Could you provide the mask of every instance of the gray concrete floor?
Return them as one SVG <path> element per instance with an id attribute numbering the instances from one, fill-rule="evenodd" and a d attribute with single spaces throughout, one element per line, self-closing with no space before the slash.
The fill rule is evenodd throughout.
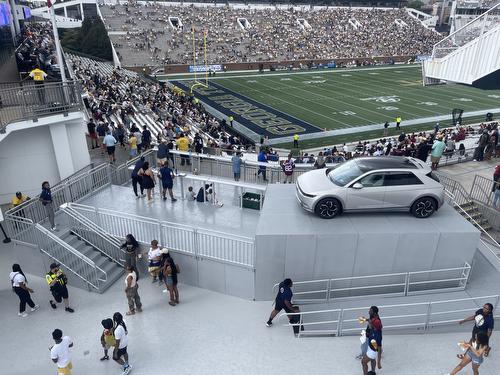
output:
<path id="1" fill-rule="evenodd" d="M 496 158 L 479 162 L 469 162 L 451 165 L 444 167 L 440 167 L 438 171 L 441 173 L 448 175 L 452 178 L 460 182 L 469 193 L 475 176 L 476 175 L 480 175 L 487 178 L 492 179 L 494 170 L 496 166 L 500 164 L 500 159 Z"/>
<path id="2" fill-rule="evenodd" d="M 272 374 L 294 373 L 299 374 L 362 374 L 360 363 L 353 358 L 359 351 L 359 337 L 323 338 L 294 338 L 289 328 L 277 325 L 268 329 L 264 323 L 271 309 L 271 302 L 252 302 L 180 284 L 181 304 L 175 307 L 168 306 L 166 295 L 148 279 L 141 279 L 139 291 L 144 305 L 144 312 L 126 319 L 129 335 L 129 353 L 134 375 L 154 374 Z M 54 312 L 48 304 L 49 294 L 45 281 L 38 275 L 27 274 L 30 284 L 35 291 L 33 299 L 42 306 L 40 310 L 23 319 L 17 317 L 17 297 L 12 293 L 8 282 L 1 283 L 0 294 L 3 302 L 0 306 L 0 314 L 4 328 L 0 349 L 3 361 L 4 375 L 21 375 L 34 373 L 55 374 L 55 365 L 50 361 L 48 347 L 52 344 L 51 335 L 52 329 L 59 328 L 73 339 L 73 374 L 118 375 L 121 371 L 117 364 L 111 361 L 99 362 L 102 352 L 99 341 L 101 330 L 100 321 L 118 311 L 124 314 L 127 308 L 122 282 L 118 282 L 102 296 L 75 288 L 70 288 L 70 298 L 76 313 L 70 315 L 59 308 Z M 378 374 L 401 375 L 444 374 L 456 365 L 457 341 L 469 338 L 469 332 L 465 331 L 440 334 L 384 335 L 383 369 Z M 481 375 L 497 375 L 500 359 L 496 350 L 500 345 L 500 335 L 492 334 L 493 352 L 480 368 Z M 0 245 L 0 273 L 7 277 L 12 263 L 16 261 L 16 245 Z M 473 374 L 469 366 L 462 374 Z"/>

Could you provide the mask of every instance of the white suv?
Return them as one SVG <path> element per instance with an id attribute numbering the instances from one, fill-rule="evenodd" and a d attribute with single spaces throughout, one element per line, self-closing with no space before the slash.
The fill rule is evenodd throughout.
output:
<path id="1" fill-rule="evenodd" d="M 444 202 L 444 188 L 429 166 L 418 159 L 407 157 L 387 156 L 389 157 L 366 157 L 352 159 L 332 169 L 320 169 L 307 172 L 297 178 L 296 187 L 296 195 L 302 207 L 306 210 L 315 213 L 322 218 L 329 219 L 336 217 L 343 212 L 368 211 L 372 210 L 381 211 L 408 211 L 418 218 L 426 218 L 432 215 Z"/>

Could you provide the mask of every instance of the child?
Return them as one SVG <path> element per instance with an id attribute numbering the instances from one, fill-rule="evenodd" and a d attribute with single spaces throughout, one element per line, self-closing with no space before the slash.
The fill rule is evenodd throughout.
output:
<path id="1" fill-rule="evenodd" d="M 104 350 L 104 356 L 100 359 L 101 361 L 108 360 L 109 360 L 108 352 L 109 348 L 114 347 L 116 343 L 115 338 L 113 332 L 113 320 L 109 318 L 108 319 L 104 319 L 101 323 L 104 328 L 103 332 L 101 336 L 101 344 Z"/>
<path id="2" fill-rule="evenodd" d="M 196 194 L 195 194 L 192 186 L 189 186 L 188 189 L 188 199 L 191 200 L 196 200 Z"/>

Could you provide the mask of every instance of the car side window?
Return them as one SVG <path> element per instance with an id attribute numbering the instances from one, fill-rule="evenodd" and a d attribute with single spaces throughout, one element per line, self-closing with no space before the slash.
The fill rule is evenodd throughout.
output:
<path id="1" fill-rule="evenodd" d="M 416 185 L 424 184 L 420 179 L 411 172 L 393 172 L 385 176 L 384 182 L 384 186 L 397 186 Z"/>
<path id="2" fill-rule="evenodd" d="M 373 173 L 371 174 L 366 176 L 362 178 L 357 182 L 360 183 L 365 187 L 379 187 L 384 186 L 384 173 Z"/>

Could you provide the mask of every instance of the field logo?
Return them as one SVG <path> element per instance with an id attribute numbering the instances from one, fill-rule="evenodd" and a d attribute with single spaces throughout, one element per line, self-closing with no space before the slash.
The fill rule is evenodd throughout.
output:
<path id="1" fill-rule="evenodd" d="M 377 107 L 377 109 L 385 110 L 390 111 L 394 111 L 399 109 L 398 107 L 390 106 L 380 106 L 382 107 Z"/>
<path id="2" fill-rule="evenodd" d="M 321 84 L 326 82 L 326 80 L 312 80 L 308 81 L 303 81 L 304 84 Z"/>
<path id="3" fill-rule="evenodd" d="M 437 104 L 439 103 L 428 101 L 424 102 L 420 102 L 416 103 L 418 105 L 433 106 L 439 105 Z"/>
<path id="4" fill-rule="evenodd" d="M 390 96 L 382 96 L 374 97 L 362 98 L 359 100 L 366 101 L 372 101 L 384 103 L 392 103 L 399 102 L 400 100 L 400 98 L 396 95 L 392 95 Z"/>
<path id="5" fill-rule="evenodd" d="M 356 115 L 356 113 L 351 111 L 342 111 L 340 112 L 332 112 L 332 114 L 341 114 L 345 116 L 352 116 Z"/>

